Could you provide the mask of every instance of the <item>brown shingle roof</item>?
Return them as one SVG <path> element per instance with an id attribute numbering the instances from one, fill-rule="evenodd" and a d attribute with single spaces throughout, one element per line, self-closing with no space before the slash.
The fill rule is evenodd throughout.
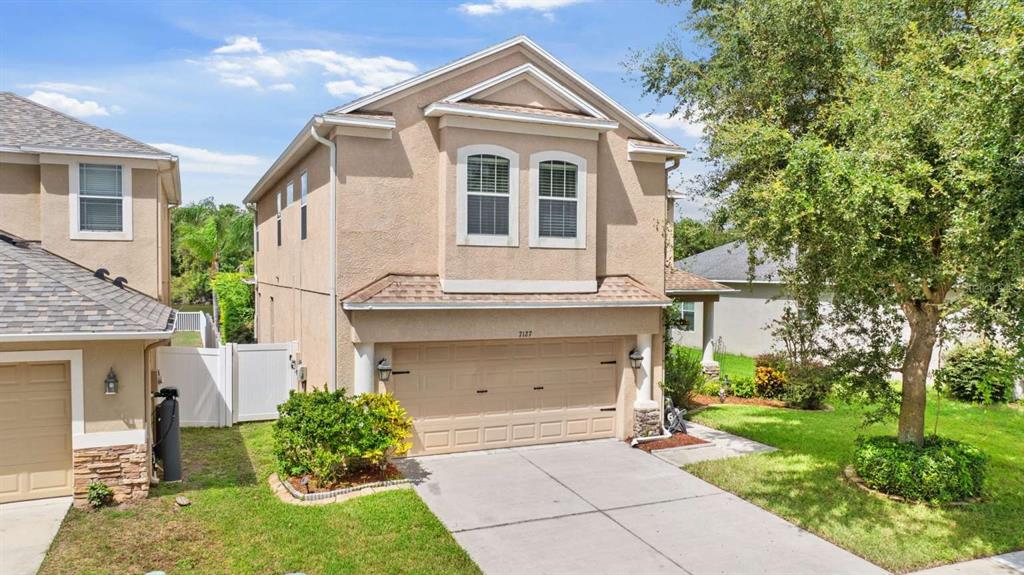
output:
<path id="1" fill-rule="evenodd" d="M 91 271 L 42 249 L 37 243 L 21 241 L 0 231 L 4 239 L 0 239 L 0 336 L 55 334 L 100 334 L 114 332 L 169 332 L 173 326 L 175 311 L 146 295 L 128 287 L 118 288 L 111 281 L 95 277 Z"/>
<path id="2" fill-rule="evenodd" d="M 666 278 L 665 289 L 667 294 L 696 293 L 714 293 L 731 292 L 735 290 L 724 285 L 695 274 L 670 266 L 666 268 Z"/>
<path id="3" fill-rule="evenodd" d="M 658 307 L 672 303 L 668 298 L 651 290 L 630 276 L 611 276 L 599 278 L 597 291 L 593 293 L 535 293 L 531 294 L 509 293 L 445 293 L 438 276 L 389 274 L 343 299 L 345 309 L 429 308 L 533 308 L 566 307 Z"/>

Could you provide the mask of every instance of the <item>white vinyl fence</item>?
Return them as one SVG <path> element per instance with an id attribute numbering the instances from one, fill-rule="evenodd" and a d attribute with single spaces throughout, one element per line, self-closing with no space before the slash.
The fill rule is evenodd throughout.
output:
<path id="1" fill-rule="evenodd" d="M 291 360 L 295 346 L 294 342 L 270 344 L 227 344 L 214 348 L 158 347 L 158 365 L 162 387 L 174 387 L 178 388 L 181 425 L 185 427 L 225 427 L 237 422 L 276 419 L 278 405 L 287 399 L 290 390 L 296 389 L 296 376 Z"/>
<path id="2" fill-rule="evenodd" d="M 201 333 L 202 347 L 207 348 L 215 348 L 219 346 L 220 341 L 216 326 L 211 317 L 205 312 L 187 312 L 177 311 L 175 318 L 175 331 L 193 331 Z"/>

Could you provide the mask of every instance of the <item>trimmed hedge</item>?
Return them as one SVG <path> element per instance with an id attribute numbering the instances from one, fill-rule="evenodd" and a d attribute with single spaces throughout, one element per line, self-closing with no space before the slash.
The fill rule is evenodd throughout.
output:
<path id="1" fill-rule="evenodd" d="M 254 315 L 253 298 L 253 288 L 244 282 L 245 274 L 229 272 L 220 272 L 213 278 L 212 285 L 217 297 L 217 304 L 219 308 L 220 331 L 221 337 L 225 342 L 246 343 L 254 340 L 252 327 Z"/>
<path id="2" fill-rule="evenodd" d="M 1011 401 L 1014 384 L 1016 360 L 1010 352 L 994 345 L 985 342 L 959 346 L 953 349 L 948 356 L 946 364 L 935 373 L 937 383 L 949 396 L 962 401 L 981 403 L 1006 403 Z"/>
<path id="3" fill-rule="evenodd" d="M 899 443 L 895 437 L 878 436 L 858 439 L 854 455 L 854 467 L 865 484 L 878 491 L 912 500 L 939 503 L 967 500 L 981 495 L 988 457 L 978 449 L 970 445 L 949 439 L 933 437 L 926 439 L 923 448 L 907 443 Z"/>

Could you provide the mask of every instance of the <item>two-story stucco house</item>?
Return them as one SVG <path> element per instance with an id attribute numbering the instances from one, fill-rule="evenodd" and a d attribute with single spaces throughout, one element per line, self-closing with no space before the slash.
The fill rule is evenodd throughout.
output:
<path id="1" fill-rule="evenodd" d="M 244 200 L 256 209 L 257 336 L 260 342 L 297 341 L 309 387 L 392 392 L 415 420 L 414 455 L 602 437 L 624 437 L 660 431 L 663 323 L 661 310 L 671 302 L 666 295 L 666 224 L 671 212 L 666 176 L 685 152 L 526 37 L 517 37 L 311 118 Z M 697 286 L 701 298 L 716 298 L 704 286 Z"/>
<path id="2" fill-rule="evenodd" d="M 117 500 L 144 497 L 149 486 L 152 403 L 150 392 L 155 375 L 155 346 L 165 344 L 172 333 L 174 313 L 169 307 L 169 206 L 180 202 L 178 162 L 174 156 L 120 134 L 81 121 L 11 93 L 0 93 L 0 503 L 73 494 L 80 505 L 90 482 L 100 480 L 113 488 Z"/>

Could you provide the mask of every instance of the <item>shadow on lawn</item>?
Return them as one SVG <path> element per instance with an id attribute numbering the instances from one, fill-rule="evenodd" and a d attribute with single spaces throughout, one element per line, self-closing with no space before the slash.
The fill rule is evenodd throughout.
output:
<path id="1" fill-rule="evenodd" d="M 183 481 L 160 484 L 154 491 L 154 495 L 169 495 L 185 491 L 218 488 L 228 488 L 253 485 L 257 484 L 257 475 L 238 425 L 228 428 L 188 428 L 181 431 L 182 447 Z"/>

